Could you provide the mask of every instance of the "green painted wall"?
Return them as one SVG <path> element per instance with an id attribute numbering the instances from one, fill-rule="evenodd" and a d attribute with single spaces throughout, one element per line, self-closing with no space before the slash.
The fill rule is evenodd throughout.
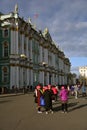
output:
<path id="1" fill-rule="evenodd" d="M 6 41 L 8 41 L 9 45 L 9 53 L 10 55 L 10 29 L 9 32 L 9 36 L 7 38 L 3 37 L 3 32 L 0 28 L 0 87 L 5 87 L 9 88 L 10 84 L 9 86 L 10 82 L 10 71 L 9 60 L 9 54 L 8 56 L 8 57 L 3 57 L 3 48 L 2 45 L 3 47 L 3 42 Z M 9 71 L 8 78 L 8 82 L 6 83 L 5 84 L 2 80 L 2 68 L 5 66 L 7 66 Z"/>

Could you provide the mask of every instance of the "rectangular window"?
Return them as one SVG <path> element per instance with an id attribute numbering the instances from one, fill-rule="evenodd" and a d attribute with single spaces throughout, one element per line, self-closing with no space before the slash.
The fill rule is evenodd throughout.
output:
<path id="1" fill-rule="evenodd" d="M 3 55 L 4 57 L 8 57 L 9 53 L 9 45 L 7 41 L 5 41 L 3 45 Z"/>
<path id="2" fill-rule="evenodd" d="M 8 68 L 7 67 L 3 67 L 2 72 L 2 82 L 8 83 L 6 82 L 8 82 L 8 75 L 9 77 Z"/>
<path id="3" fill-rule="evenodd" d="M 4 29 L 3 32 L 3 37 L 8 37 L 9 35 L 9 30 L 8 29 Z"/>
<path id="4" fill-rule="evenodd" d="M 3 82 L 8 82 L 8 74 L 6 73 L 4 73 Z"/>
<path id="5" fill-rule="evenodd" d="M 7 57 L 8 55 L 8 47 L 5 47 L 4 50 L 4 57 Z"/>

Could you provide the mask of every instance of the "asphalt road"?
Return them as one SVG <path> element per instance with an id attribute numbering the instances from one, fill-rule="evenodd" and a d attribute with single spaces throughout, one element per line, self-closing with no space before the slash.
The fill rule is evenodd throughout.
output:
<path id="1" fill-rule="evenodd" d="M 71 97 L 69 98 L 68 109 L 69 112 L 66 114 L 61 113 L 61 103 L 58 101 L 54 103 L 53 104 L 54 113 L 53 114 L 49 113 L 50 114 L 46 115 L 44 110 L 42 107 L 43 112 L 42 114 L 38 114 L 37 111 L 37 107 L 35 103 L 34 104 L 34 99 L 33 94 L 27 94 L 23 95 L 14 96 L 16 95 L 11 96 L 1 97 L 0 98 L 0 130 L 87 130 L 87 97 L 84 98 L 80 97 L 77 99 L 76 99 L 73 97 Z"/>

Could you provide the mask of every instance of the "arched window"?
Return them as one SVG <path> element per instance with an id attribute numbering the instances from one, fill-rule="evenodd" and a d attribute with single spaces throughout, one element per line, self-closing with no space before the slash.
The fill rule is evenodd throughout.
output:
<path id="1" fill-rule="evenodd" d="M 9 73 L 8 69 L 9 71 L 8 67 L 4 66 L 3 68 L 2 66 L 2 82 L 4 82 L 4 83 L 8 82 L 9 77 Z"/>
<path id="2" fill-rule="evenodd" d="M 8 57 L 9 53 L 9 49 L 8 42 L 6 40 L 3 45 L 3 55 L 4 57 Z"/>

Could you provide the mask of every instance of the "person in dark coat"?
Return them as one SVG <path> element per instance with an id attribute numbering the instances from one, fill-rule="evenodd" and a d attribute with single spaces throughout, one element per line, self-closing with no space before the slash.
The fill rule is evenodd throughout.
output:
<path id="1" fill-rule="evenodd" d="M 52 114 L 53 113 L 52 102 L 52 98 L 53 92 L 51 88 L 51 85 L 49 85 L 48 84 L 47 89 L 46 88 L 43 94 L 43 95 L 45 102 L 45 106 L 46 114 L 48 114 L 49 110 Z"/>

